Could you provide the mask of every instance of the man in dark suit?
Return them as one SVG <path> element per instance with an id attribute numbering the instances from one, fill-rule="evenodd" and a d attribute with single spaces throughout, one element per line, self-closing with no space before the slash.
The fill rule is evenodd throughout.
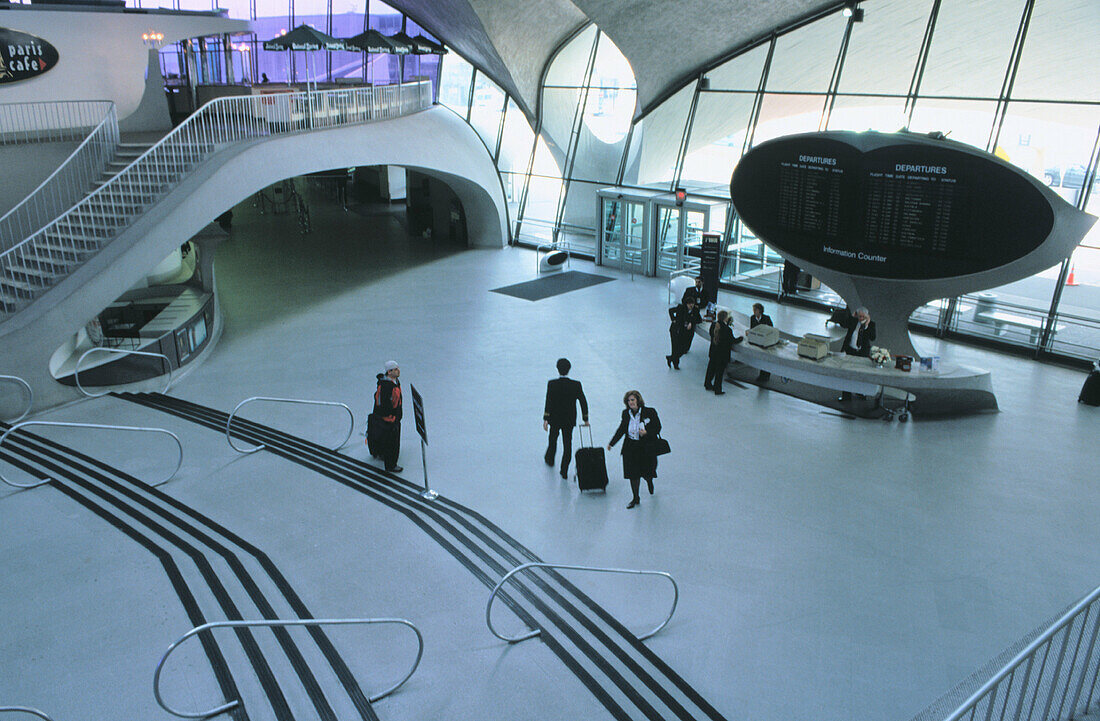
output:
<path id="1" fill-rule="evenodd" d="M 753 312 L 749 319 L 750 329 L 760 325 L 773 326 L 772 319 L 764 313 L 764 306 L 758 302 L 753 304 Z M 758 378 L 759 381 L 767 381 L 770 377 L 770 373 L 766 371 L 759 371 Z"/>
<path id="2" fill-rule="evenodd" d="M 860 307 L 844 321 L 844 326 L 847 331 L 842 345 L 843 351 L 846 355 L 865 357 L 870 356 L 872 342 L 876 339 L 876 329 L 875 324 L 870 318 L 868 308 Z M 851 393 L 845 390 L 839 398 L 842 402 L 851 400 Z"/>
<path id="3" fill-rule="evenodd" d="M 684 292 L 682 299 L 683 302 L 689 297 L 693 298 L 695 305 L 700 311 L 705 310 L 710 300 L 706 291 L 703 286 L 704 279 L 702 275 L 695 277 L 694 286 L 687 288 Z"/>
<path id="4" fill-rule="evenodd" d="M 580 404 L 583 427 L 588 425 L 588 407 L 581 383 L 567 377 L 571 364 L 566 358 L 560 358 L 555 365 L 561 377 L 548 381 L 545 404 L 543 426 L 549 433 L 548 447 L 544 459 L 548 466 L 553 466 L 556 453 L 557 439 L 559 432 L 562 439 L 562 449 L 563 453 L 560 466 L 560 474 L 563 479 L 568 478 L 568 469 L 572 453 L 572 433 L 576 423 L 576 404 Z"/>

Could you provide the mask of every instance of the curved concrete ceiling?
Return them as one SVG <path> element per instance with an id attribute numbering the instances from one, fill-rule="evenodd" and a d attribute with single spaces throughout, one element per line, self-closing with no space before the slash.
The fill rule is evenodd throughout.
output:
<path id="1" fill-rule="evenodd" d="M 558 47 L 589 20 L 614 41 L 633 67 L 638 89 L 638 116 L 646 114 L 701 70 L 736 49 L 749 44 L 777 29 L 842 4 L 839 0 L 591 0 L 435 0 L 389 0 L 390 5 L 405 12 L 463 56 L 486 72 L 529 113 L 538 106 L 538 85 L 544 69 Z"/>
<path id="2" fill-rule="evenodd" d="M 538 103 L 539 84 L 545 65 L 557 47 L 588 21 L 584 14 L 569 0 L 539 0 L 538 4 L 525 0 L 389 0 L 389 5 L 406 13 L 457 52 L 492 77 L 532 118 Z"/>

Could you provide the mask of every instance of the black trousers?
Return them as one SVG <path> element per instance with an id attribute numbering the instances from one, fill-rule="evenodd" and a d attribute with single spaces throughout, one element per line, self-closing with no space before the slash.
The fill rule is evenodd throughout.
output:
<path id="1" fill-rule="evenodd" d="M 688 352 L 694 333 L 690 331 L 674 329 L 670 330 L 671 350 L 672 363 L 677 366 L 682 355 Z"/>
<path id="2" fill-rule="evenodd" d="M 545 457 L 547 464 L 553 464 L 556 453 L 558 433 L 560 433 L 562 440 L 562 449 L 563 453 L 560 466 L 560 470 L 562 474 L 567 473 L 572 455 L 572 435 L 574 426 L 567 427 L 550 425 L 548 445 Z"/>
<path id="3" fill-rule="evenodd" d="M 717 359 L 711 358 L 708 364 L 704 381 L 705 386 L 716 391 L 721 391 L 724 378 L 725 370 L 729 363 L 729 359 Z"/>
<path id="4" fill-rule="evenodd" d="M 400 449 L 400 423 L 380 421 L 380 425 L 377 449 L 385 465 L 386 470 L 391 471 L 397 467 Z"/>

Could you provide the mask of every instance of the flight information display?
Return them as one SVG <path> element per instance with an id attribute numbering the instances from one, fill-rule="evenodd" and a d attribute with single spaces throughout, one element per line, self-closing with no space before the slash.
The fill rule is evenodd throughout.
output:
<path id="1" fill-rule="evenodd" d="M 731 180 L 731 198 L 744 223 L 760 238 L 778 250 L 807 261 L 853 275 L 898 279 L 946 278 L 992 269 L 1017 259 L 1038 248 L 1053 228 L 1053 211 L 1049 203 L 1024 172 L 945 140 L 919 140 L 907 134 L 820 133 L 782 138 L 756 147 L 742 158 Z"/>

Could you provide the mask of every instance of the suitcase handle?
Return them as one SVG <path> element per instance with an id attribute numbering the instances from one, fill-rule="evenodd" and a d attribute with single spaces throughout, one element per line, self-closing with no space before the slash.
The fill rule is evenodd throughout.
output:
<path id="1" fill-rule="evenodd" d="M 590 447 L 595 447 L 593 433 L 591 424 L 590 422 L 587 426 L 589 432 L 589 445 L 587 446 L 584 445 L 583 434 L 583 430 L 586 426 L 584 425 L 578 425 L 578 433 L 580 445 L 581 448 Z"/>

